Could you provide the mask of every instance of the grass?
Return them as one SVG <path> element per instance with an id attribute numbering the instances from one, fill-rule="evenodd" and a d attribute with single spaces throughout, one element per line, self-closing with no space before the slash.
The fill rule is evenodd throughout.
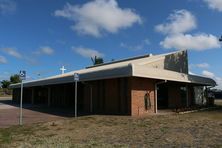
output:
<path id="1" fill-rule="evenodd" d="M 205 111 L 181 115 L 168 115 L 152 116 L 140 118 L 136 118 L 125 116 L 97 116 L 99 115 L 79 117 L 79 119 L 71 118 L 64 120 L 21 126 L 15 126 L 8 128 L 0 129 L 0 147 L 222 147 L 222 110 L 221 108 L 217 110 Z"/>

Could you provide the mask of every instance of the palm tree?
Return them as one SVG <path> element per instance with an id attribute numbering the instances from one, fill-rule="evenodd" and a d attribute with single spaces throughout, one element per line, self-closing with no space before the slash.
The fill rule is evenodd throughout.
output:
<path id="1" fill-rule="evenodd" d="M 1 87 L 4 88 L 9 88 L 9 85 L 12 83 L 10 81 L 6 80 L 2 80 L 1 83 Z"/>
<path id="2" fill-rule="evenodd" d="M 10 82 L 13 84 L 22 82 L 21 81 L 21 79 L 19 75 L 18 74 L 14 74 L 16 75 L 12 75 L 10 78 Z"/>
<path id="3" fill-rule="evenodd" d="M 93 63 L 93 65 L 96 65 L 104 63 L 103 58 L 95 56 L 96 57 L 91 57 L 91 59 Z"/>

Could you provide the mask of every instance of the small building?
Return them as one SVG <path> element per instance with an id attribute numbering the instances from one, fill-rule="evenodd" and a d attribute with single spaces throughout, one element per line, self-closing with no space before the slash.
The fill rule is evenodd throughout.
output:
<path id="1" fill-rule="evenodd" d="M 209 78 L 189 74 L 187 51 L 178 51 L 178 52 L 156 55 L 146 55 L 92 66 L 79 70 L 38 80 L 24 82 L 24 92 L 23 99 L 24 103 L 43 104 L 54 107 L 74 108 L 74 73 L 78 73 L 80 77 L 80 81 L 78 83 L 78 113 L 97 114 L 112 114 L 137 116 L 155 113 L 162 109 L 170 109 L 193 106 L 197 103 L 197 99 L 203 98 L 203 88 L 209 86 L 216 87 L 216 82 Z M 20 98 L 20 84 L 10 85 L 13 90 L 13 101 L 19 102 Z"/>

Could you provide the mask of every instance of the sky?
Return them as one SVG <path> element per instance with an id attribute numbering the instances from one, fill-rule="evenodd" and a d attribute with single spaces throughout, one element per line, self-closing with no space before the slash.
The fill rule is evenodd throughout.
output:
<path id="1" fill-rule="evenodd" d="M 218 39 L 222 34 L 221 30 L 222 26 L 222 0 L 148 0 L 142 0 L 138 1 L 132 0 L 64 0 L 0 0 L 0 80 L 8 79 L 10 75 L 18 73 L 21 70 L 26 70 L 28 80 L 41 78 L 61 73 L 60 68 L 65 66 L 67 72 L 79 69 L 92 65 L 91 56 L 98 56 L 103 58 L 105 62 L 131 57 L 147 54 L 158 54 L 187 49 L 189 56 L 189 70 L 191 74 L 196 74 L 206 76 L 215 79 L 221 89 L 222 87 L 222 64 L 221 60 L 222 50 L 221 51 L 222 44 Z"/>

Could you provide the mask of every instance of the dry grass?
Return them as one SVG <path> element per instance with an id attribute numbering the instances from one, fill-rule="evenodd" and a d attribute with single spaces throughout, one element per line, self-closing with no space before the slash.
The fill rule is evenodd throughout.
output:
<path id="1" fill-rule="evenodd" d="M 0 129 L 0 147 L 179 147 L 222 147 L 222 109 L 200 112 L 182 115 L 175 115 L 153 116 L 141 118 L 135 118 L 124 116 L 90 116 L 80 117 L 77 119 L 72 118 L 67 120 L 63 120 L 38 124 L 27 125 L 22 127 L 15 126 L 7 129 Z"/>
<path id="2" fill-rule="evenodd" d="M 215 102 L 216 105 L 222 106 L 222 99 L 216 99 Z"/>
<path id="3" fill-rule="evenodd" d="M 0 94 L 0 101 L 11 100 L 12 100 L 12 96 L 8 95 L 9 96 L 1 96 Z"/>

